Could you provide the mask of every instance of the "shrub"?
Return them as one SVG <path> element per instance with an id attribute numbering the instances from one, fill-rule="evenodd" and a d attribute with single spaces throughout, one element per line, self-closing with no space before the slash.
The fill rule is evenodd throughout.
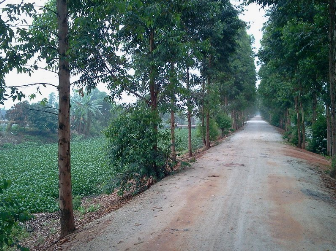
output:
<path id="1" fill-rule="evenodd" d="M 322 115 L 321 114 L 313 125 L 312 124 L 311 131 L 311 136 L 308 141 L 309 141 L 308 150 L 316 153 L 323 154 L 327 155 L 327 139 L 326 141 L 327 135 L 327 126 L 326 117 Z"/>
<path id="2" fill-rule="evenodd" d="M 332 159 L 332 162 L 330 175 L 332 178 L 336 178 L 336 157 L 335 155 Z"/>
<path id="3" fill-rule="evenodd" d="M 232 123 L 231 118 L 225 113 L 223 112 L 221 112 L 217 114 L 216 118 L 216 122 L 218 126 L 222 132 L 222 137 L 223 137 L 230 132 L 230 127 L 231 129 Z"/>
<path id="4" fill-rule="evenodd" d="M 211 118 L 210 121 L 210 128 L 209 126 L 210 132 L 210 139 L 211 141 L 215 141 L 218 137 L 219 135 L 219 131 L 218 126 L 215 120 Z M 206 127 L 201 125 L 198 125 L 197 130 L 198 128 L 198 136 L 201 137 L 205 137 L 206 133 Z"/>
<path id="5" fill-rule="evenodd" d="M 0 185 L 0 249 L 2 250 L 6 247 L 15 247 L 21 250 L 27 250 L 19 245 L 16 234 L 13 232 L 20 227 L 18 223 L 23 222 L 30 219 L 32 217 L 28 213 L 21 210 L 15 198 L 10 197 L 3 194 L 4 190 L 8 189 L 12 182 L 5 180 L 1 180 Z"/>
<path id="6" fill-rule="evenodd" d="M 123 113 L 118 117 L 114 119 L 106 132 L 106 136 L 109 140 L 108 149 L 108 155 L 110 162 L 110 166 L 113 170 L 114 175 L 110 183 L 106 186 L 107 192 L 111 192 L 118 187 L 120 195 L 127 191 L 135 194 L 141 191 L 144 185 L 151 179 L 161 179 L 169 172 L 170 158 L 170 149 L 169 134 L 161 130 L 155 130 L 155 125 L 158 125 L 160 121 L 156 115 L 146 107 L 134 107 Z"/>

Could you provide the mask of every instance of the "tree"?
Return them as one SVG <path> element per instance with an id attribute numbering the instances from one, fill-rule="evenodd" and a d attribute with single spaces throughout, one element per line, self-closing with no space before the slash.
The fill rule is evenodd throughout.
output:
<path id="1" fill-rule="evenodd" d="M 113 192 L 117 188 L 120 194 L 130 192 L 134 194 L 141 192 L 144 188 L 149 186 L 153 183 L 154 179 L 161 179 L 170 172 L 170 153 L 169 134 L 162 131 L 153 132 L 154 128 L 152 124 L 157 122 L 153 120 L 157 115 L 144 104 L 138 103 L 136 106 L 124 109 L 120 115 L 113 119 L 106 132 L 109 143 L 108 149 L 110 162 L 114 175 L 109 186 L 109 192 Z M 156 169 L 152 168 L 155 164 Z M 157 145 L 157 148 L 152 147 Z"/>
<path id="2" fill-rule="evenodd" d="M 10 130 L 13 123 L 17 124 L 22 127 L 26 127 L 27 125 L 27 121 L 29 109 L 29 105 L 28 101 L 24 101 L 16 104 L 9 110 L 8 110 L 6 114 L 6 118 L 10 121 L 9 126 L 7 129 Z"/>
<path id="3" fill-rule="evenodd" d="M 217 13 L 213 13 L 209 12 L 205 14 L 205 21 L 201 28 L 202 40 L 208 41 L 207 46 L 202 50 L 201 73 L 204 83 L 203 94 L 204 94 L 202 111 L 203 110 L 202 116 L 206 119 L 206 141 L 205 139 L 206 148 L 210 148 L 210 117 L 212 105 L 215 105 L 214 99 L 217 95 L 214 90 L 219 90 L 213 85 L 220 84 L 217 77 L 222 73 L 227 72 L 229 60 L 229 56 L 235 51 L 237 43 L 236 42 L 236 38 L 238 31 L 242 26 L 243 24 L 239 19 L 237 10 L 233 8 L 233 7 L 229 1 L 210 1 L 209 5 L 213 7 L 211 10 L 217 10 Z"/>
<path id="4" fill-rule="evenodd" d="M 58 157 L 59 179 L 59 192 L 61 231 L 61 237 L 64 237 L 75 230 L 72 199 L 71 174 L 71 165 L 70 158 L 71 154 L 70 149 L 70 75 L 69 60 L 67 54 L 69 49 L 68 26 L 68 8 L 66 0 L 57 0 L 58 33 L 59 45 L 58 44 L 59 58 L 59 103 L 58 126 Z"/>
<path id="5" fill-rule="evenodd" d="M 329 93 L 329 99 L 326 103 L 327 107 L 327 117 L 328 129 L 330 126 L 330 141 L 328 135 L 328 148 L 332 156 L 335 155 L 336 143 L 336 107 L 335 102 L 336 98 L 336 71 L 335 48 L 336 32 L 335 9 L 336 7 L 335 0 L 307 1 L 297 0 L 293 1 L 283 0 L 249 0 L 245 2 L 256 2 L 263 5 L 263 6 L 272 5 L 271 13 L 275 13 L 277 10 L 279 14 L 281 9 L 283 14 L 278 16 L 280 20 L 285 20 L 291 22 L 291 18 L 295 17 L 296 12 L 298 19 L 297 23 L 311 21 L 304 18 L 305 16 L 313 14 L 314 21 L 318 21 L 311 26 L 311 27 L 319 30 L 320 34 L 329 35 L 329 71 L 328 75 Z M 324 20 L 324 16 L 329 18 L 329 22 Z M 321 51 L 324 51 L 325 46 L 321 46 Z M 301 36 L 298 37 L 303 41 L 306 40 Z M 300 104 L 300 96 L 296 99 Z M 321 45 L 321 40 L 316 40 Z M 321 25 L 321 20 L 325 22 Z M 300 47 L 306 49 L 310 47 Z M 315 41 L 310 38 L 309 41 Z M 314 14 L 317 12 L 322 14 Z M 326 25 L 329 28 L 325 29 Z M 316 113 L 314 116 L 317 117 Z M 326 5 L 328 9 L 325 8 Z"/>
<path id="6" fill-rule="evenodd" d="M 27 116 L 28 116 L 27 120 L 29 124 L 30 127 L 34 127 L 36 129 L 41 132 L 52 132 L 52 133 L 57 131 L 57 110 L 53 108 L 39 103 L 37 103 L 29 105 Z"/>
<path id="7" fill-rule="evenodd" d="M 94 99 L 94 95 L 90 94 L 85 94 L 81 95 L 78 93 L 72 97 L 72 104 L 71 108 L 72 112 L 72 126 L 74 126 L 75 127 L 77 132 L 83 134 L 87 136 L 90 134 L 91 125 L 93 121 L 93 119 L 98 116 L 96 115 L 102 114 L 100 110 L 102 106 L 99 101 L 100 100 Z"/>
<path id="8" fill-rule="evenodd" d="M 277 87 L 271 82 L 277 82 L 286 86 L 286 91 L 278 87 L 277 89 L 282 95 L 277 100 L 278 105 L 273 111 L 272 117 L 278 119 L 282 127 L 286 123 L 285 129 L 290 129 L 291 116 L 296 116 L 291 119 L 296 125 L 295 140 L 298 147 L 305 148 L 306 144 L 306 129 L 310 123 L 314 124 L 318 115 L 317 113 L 319 104 L 323 99 L 327 80 L 326 66 L 328 53 L 325 49 L 327 44 L 327 22 L 326 15 L 327 11 L 326 4 L 322 2 L 298 1 L 280 1 L 272 8 L 269 21 L 266 27 L 261 50 L 258 55 L 262 60 L 264 64 L 260 71 L 263 78 L 268 80 L 262 81 L 260 90 L 264 97 L 264 101 L 266 101 L 266 93 L 269 87 Z M 280 106 L 286 111 L 280 111 Z M 328 101 L 324 104 L 328 107 Z M 270 107 L 274 106 L 264 103 Z M 273 103 L 270 99 L 268 102 Z"/>

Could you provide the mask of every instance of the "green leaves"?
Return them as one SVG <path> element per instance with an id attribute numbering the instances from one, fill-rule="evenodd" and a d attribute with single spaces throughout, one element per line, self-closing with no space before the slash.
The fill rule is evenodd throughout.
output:
<path id="1" fill-rule="evenodd" d="M 41 145 L 30 143 L 23 144 L 0 150 L 0 156 L 1 160 L 0 167 L 0 180 L 5 178 L 12 180 L 12 185 L 4 191 L 4 195 L 0 195 L 0 199 L 4 196 L 15 198 L 18 208 L 31 212 L 52 212 L 58 210 L 58 179 L 57 156 L 57 145 L 53 144 Z M 105 138 L 98 138 L 96 139 L 84 140 L 80 142 L 72 142 L 72 173 L 73 189 L 74 195 L 86 196 L 101 193 L 104 185 L 110 177 L 111 172 L 106 162 L 104 152 Z"/>
<path id="2" fill-rule="evenodd" d="M 20 208 L 16 198 L 5 194 L 5 191 L 9 189 L 11 185 L 11 181 L 0 178 L 0 249 L 3 250 L 3 248 L 13 247 L 14 246 L 23 250 L 25 250 L 18 245 L 17 237 L 13 233 L 14 228 L 19 228 L 18 222 L 23 222 L 31 219 L 31 216 L 21 208 Z"/>
<path id="3" fill-rule="evenodd" d="M 106 136 L 109 140 L 108 149 L 108 155 L 110 162 L 110 166 L 114 173 L 114 177 L 107 186 L 107 190 L 113 192 L 115 188 L 119 188 L 121 194 L 127 191 L 138 193 L 150 178 L 156 179 L 160 179 L 168 173 L 169 165 L 169 150 L 170 152 L 169 134 L 161 131 L 155 131 L 153 124 L 158 124 L 156 114 L 144 107 L 135 107 L 123 113 L 117 118 L 112 121 L 110 126 L 106 132 Z"/>

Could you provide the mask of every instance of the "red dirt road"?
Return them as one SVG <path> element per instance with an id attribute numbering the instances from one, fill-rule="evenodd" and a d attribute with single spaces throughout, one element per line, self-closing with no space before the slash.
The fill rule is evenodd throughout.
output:
<path id="1" fill-rule="evenodd" d="M 258 116 L 247 123 L 244 129 L 236 133 L 220 144 L 212 148 L 185 170 L 156 184 L 121 208 L 99 220 L 88 225 L 81 231 L 70 236 L 70 241 L 63 244 L 62 250 L 235 250 L 336 250 L 336 203 L 331 194 L 331 190 L 326 189 L 316 167 L 330 164 L 322 157 L 286 145 L 278 132 Z"/>

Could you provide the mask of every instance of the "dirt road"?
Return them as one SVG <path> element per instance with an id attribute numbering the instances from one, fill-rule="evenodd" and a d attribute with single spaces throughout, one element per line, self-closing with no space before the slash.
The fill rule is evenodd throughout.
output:
<path id="1" fill-rule="evenodd" d="M 229 250 L 336 250 L 336 203 L 325 188 L 314 166 L 328 164 L 322 157 L 299 150 L 285 144 L 278 132 L 258 116 L 247 123 L 243 131 L 238 132 L 219 145 L 212 148 L 184 171 L 161 181 L 117 211 L 87 226 L 84 231 L 71 236 L 71 241 L 63 245 L 63 250 Z"/>

